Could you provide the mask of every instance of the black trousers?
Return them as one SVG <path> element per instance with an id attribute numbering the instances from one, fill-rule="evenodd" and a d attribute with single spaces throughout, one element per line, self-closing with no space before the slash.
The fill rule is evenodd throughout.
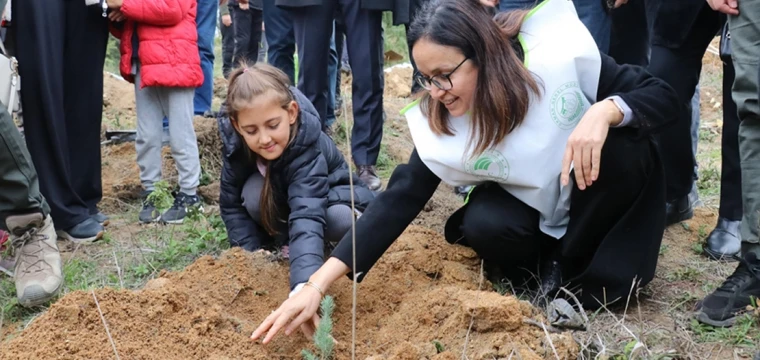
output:
<path id="1" fill-rule="evenodd" d="M 233 57 L 235 46 L 234 25 L 226 26 L 223 24 L 221 19 L 222 15 L 220 13 L 219 20 L 219 27 L 222 39 L 222 57 L 223 61 L 222 68 L 224 79 L 228 78 L 231 71 L 233 67 Z"/>
<path id="2" fill-rule="evenodd" d="M 667 190 L 667 201 L 672 201 L 686 196 L 690 191 L 692 186 L 695 162 L 691 142 L 691 101 L 698 83 L 702 65 L 702 58 L 710 42 L 716 35 L 722 24 L 722 20 L 719 14 L 711 9 L 707 4 L 703 2 L 700 13 L 686 36 L 680 44 L 669 46 L 654 42 L 651 49 L 651 56 L 648 69 L 651 74 L 664 80 L 676 91 L 681 105 L 681 110 L 674 124 L 658 135 L 657 140 L 660 147 L 666 174 Z"/>
<path id="3" fill-rule="evenodd" d="M 362 9 L 360 0 L 327 0 L 322 5 L 288 8 L 292 15 L 299 59 L 299 72 L 298 87 L 311 101 L 323 122 L 327 119 L 329 81 L 327 71 L 330 40 L 333 33 L 333 21 L 336 7 L 340 7 L 346 29 L 347 48 L 353 76 L 352 89 L 353 120 L 352 141 L 353 162 L 357 165 L 375 165 L 378 158 L 383 129 L 383 67 L 382 12 Z"/>
<path id="4" fill-rule="evenodd" d="M 233 62 L 238 65 L 242 60 L 252 64 L 258 60 L 260 42 L 262 34 L 261 30 L 263 14 L 262 10 L 250 8 L 246 10 L 239 9 L 239 6 L 230 6 L 234 31 L 235 44 L 234 49 Z"/>
<path id="5" fill-rule="evenodd" d="M 719 217 L 734 221 L 741 221 L 743 213 L 741 172 L 738 135 L 740 122 L 736 105 L 732 97 L 732 88 L 735 77 L 735 72 L 731 58 L 724 60 L 723 73 L 723 124 L 721 144 L 721 179 L 719 213 Z"/>
<path id="6" fill-rule="evenodd" d="M 100 137 L 103 101 L 103 70 L 107 41 L 107 19 L 102 17 L 102 9 L 97 6 L 87 6 L 81 1 L 13 0 L 13 11 L 17 52 L 22 85 L 21 97 L 24 107 L 25 132 L 28 148 L 39 176 L 42 194 L 48 201 L 57 227 L 67 229 L 87 219 L 89 215 L 97 211 L 96 207 L 102 197 Z"/>
<path id="7" fill-rule="evenodd" d="M 582 192 L 575 185 L 572 190 L 569 224 L 566 233 L 559 241 L 540 232 L 538 212 L 525 204 L 494 183 L 477 186 L 471 195 L 462 215 L 460 229 L 465 243 L 473 248 L 483 260 L 497 266 L 517 286 L 536 276 L 541 263 L 550 259 L 561 263 L 565 285 L 580 291 L 584 306 L 597 307 L 604 294 L 610 301 L 627 294 L 634 279 L 640 279 L 642 287 L 653 278 L 664 227 L 664 190 L 661 167 L 653 144 L 649 138 L 635 138 L 633 129 L 611 129 L 602 151 L 599 180 Z M 647 230 L 632 228 L 633 223 Z"/>

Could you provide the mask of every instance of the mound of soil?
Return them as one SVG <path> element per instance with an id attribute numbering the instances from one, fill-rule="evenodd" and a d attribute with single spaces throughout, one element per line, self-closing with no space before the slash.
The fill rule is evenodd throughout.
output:
<path id="1" fill-rule="evenodd" d="M 479 286 L 489 290 L 491 284 L 483 283 L 476 254 L 468 248 L 449 245 L 434 231 L 412 226 L 393 246 L 359 286 L 357 325 L 357 354 L 359 359 L 459 359 L 468 338 L 466 355 L 471 359 L 515 358 L 530 359 L 555 359 L 553 345 L 561 359 L 577 358 L 578 348 L 569 333 L 550 335 L 551 345 L 542 329 L 522 323 L 525 318 L 543 319 L 528 303 L 490 291 L 478 291 Z M 281 336 L 268 346 L 248 341 L 248 337 L 258 324 L 288 296 L 288 272 L 286 264 L 233 248 L 217 259 L 204 256 L 181 272 L 163 273 L 139 291 L 99 289 L 95 293 L 121 359 L 300 359 L 301 349 L 314 347 L 299 332 L 290 337 Z M 4 346 L 4 358 L 15 359 L 112 359 L 114 354 L 91 292 L 74 292 L 63 297 L 44 314 L 35 320 L 17 337 Z M 345 279 L 338 282 L 330 291 L 336 300 L 334 336 L 338 342 L 335 359 L 350 358 L 351 330 L 351 283 Z M 433 341 L 443 344 L 444 351 L 439 354 Z"/>

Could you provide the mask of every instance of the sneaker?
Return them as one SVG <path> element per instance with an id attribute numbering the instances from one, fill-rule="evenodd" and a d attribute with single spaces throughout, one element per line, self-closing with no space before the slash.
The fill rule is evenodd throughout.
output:
<path id="1" fill-rule="evenodd" d="M 143 205 L 141 210 L 139 214 L 139 222 L 145 224 L 156 222 L 160 219 L 160 214 L 154 203 L 149 199 L 149 195 L 153 192 L 149 191 L 145 191 L 141 196 L 143 199 Z"/>
<path id="2" fill-rule="evenodd" d="M 70 228 L 64 230 L 58 231 L 58 236 L 61 238 L 66 239 L 75 243 L 82 244 L 91 243 L 101 239 L 103 237 L 105 230 L 103 226 L 91 217 L 89 217 L 82 222 Z"/>
<path id="3" fill-rule="evenodd" d="M 197 208 L 200 212 L 202 209 L 200 198 L 196 195 L 189 195 L 179 192 L 175 198 L 173 206 L 161 215 L 160 220 L 165 223 L 172 224 L 181 224 L 193 207 Z"/>
<path id="4" fill-rule="evenodd" d="M 382 184 L 376 172 L 376 167 L 369 165 L 358 165 L 358 175 L 361 180 L 368 186 L 370 190 L 375 191 L 379 190 L 381 188 Z"/>
<path id="5" fill-rule="evenodd" d="M 52 219 L 48 215 L 45 219 L 41 213 L 11 216 L 6 219 L 6 223 L 11 233 L 11 241 L 16 258 L 14 276 L 18 301 L 22 306 L 29 307 L 41 305 L 47 302 L 57 294 L 61 288 L 63 283 L 61 257 L 56 243 L 57 238 Z"/>
<path id="6" fill-rule="evenodd" d="M 740 264 L 732 275 L 729 276 L 720 287 L 702 301 L 698 312 L 696 318 L 699 322 L 718 327 L 728 327 L 733 325 L 738 314 L 744 311 L 751 303 L 751 298 L 760 298 L 760 262 L 754 253 L 750 253 L 738 258 Z"/>
<path id="7" fill-rule="evenodd" d="M 106 215 L 99 211 L 98 210 L 95 214 L 91 214 L 91 218 L 103 226 L 107 226 L 110 224 L 110 220 Z"/>

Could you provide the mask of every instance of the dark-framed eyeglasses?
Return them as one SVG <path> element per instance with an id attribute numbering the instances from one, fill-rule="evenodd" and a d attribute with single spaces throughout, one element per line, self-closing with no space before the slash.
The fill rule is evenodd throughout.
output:
<path id="1" fill-rule="evenodd" d="M 454 72 L 464 64 L 470 58 L 465 56 L 465 59 L 461 62 L 451 71 L 447 73 L 443 74 L 439 74 L 431 77 L 427 77 L 419 73 L 416 75 L 415 79 L 420 86 L 427 90 L 431 90 L 433 86 L 445 91 L 449 90 L 454 86 L 450 78 Z"/>

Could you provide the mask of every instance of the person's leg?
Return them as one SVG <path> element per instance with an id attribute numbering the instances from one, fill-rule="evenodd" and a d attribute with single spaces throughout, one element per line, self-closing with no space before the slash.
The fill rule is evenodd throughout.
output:
<path id="1" fill-rule="evenodd" d="M 381 184 L 375 172 L 375 167 L 379 153 L 383 130 L 383 53 L 381 12 L 361 9 L 360 2 L 348 0 L 340 0 L 343 15 L 347 30 L 347 45 L 353 74 L 352 95 L 354 122 L 352 133 L 352 153 L 354 163 L 360 167 L 358 172 L 363 181 L 373 190 L 379 189 Z"/>
<path id="2" fill-rule="evenodd" d="M 326 213 L 326 223 L 324 237 L 325 242 L 329 244 L 336 244 L 344 237 L 347 232 L 351 231 L 353 220 L 355 214 L 351 207 L 343 204 L 336 204 L 327 208 Z"/>
<path id="3" fill-rule="evenodd" d="M 218 9 L 218 0 L 198 0 L 196 20 L 198 36 L 198 44 L 202 70 L 204 75 L 204 81 L 202 85 L 196 89 L 194 99 L 194 114 L 199 115 L 208 114 L 211 110 L 213 91 L 214 42 L 215 32 L 215 25 Z"/>
<path id="4" fill-rule="evenodd" d="M 333 20 L 333 32 L 330 38 L 330 46 L 327 73 L 329 86 L 328 95 L 328 103 L 327 116 L 324 127 L 326 130 L 330 128 L 335 121 L 336 117 L 335 113 L 337 77 L 338 69 L 338 58 L 335 40 L 335 26 Z"/>
<path id="5" fill-rule="evenodd" d="M 252 40 L 252 35 L 251 31 L 253 22 L 251 9 L 245 10 L 242 9 L 238 6 L 232 6 L 231 11 L 233 22 L 235 41 L 235 46 L 233 56 L 233 62 L 239 64 L 241 61 L 250 62 L 250 47 Z"/>
<path id="6" fill-rule="evenodd" d="M 610 44 L 609 55 L 615 59 L 618 64 L 629 64 L 647 67 L 649 63 L 650 35 L 651 32 L 647 16 L 646 0 L 629 0 L 628 3 L 616 9 L 611 10 L 610 16 L 611 26 Z"/>
<path id="7" fill-rule="evenodd" d="M 102 198 L 101 149 L 100 141 L 103 104 L 103 89 L 104 83 L 102 71 L 93 71 L 93 69 L 102 69 L 104 65 L 108 36 L 108 21 L 101 16 L 101 11 L 94 6 L 87 6 L 82 2 L 73 2 L 65 18 L 67 23 L 64 74 L 64 108 L 69 150 L 70 181 L 76 193 L 87 205 L 90 216 L 98 213 L 97 205 Z"/>
<path id="8" fill-rule="evenodd" d="M 162 120 L 165 115 L 159 94 L 159 88 L 153 87 L 140 88 L 140 66 L 135 77 L 135 98 L 137 122 L 137 126 L 135 143 L 136 153 L 136 159 L 140 172 L 140 179 L 143 189 L 151 193 L 155 188 L 155 184 L 162 179 L 162 158 L 161 154 L 162 144 Z"/>
<path id="9" fill-rule="evenodd" d="M 665 46 L 658 42 L 653 43 L 649 68 L 649 72 L 667 82 L 677 93 L 682 110 L 674 124 L 663 131 L 657 137 L 662 156 L 666 174 L 668 207 L 667 214 L 667 223 L 672 224 L 689 218 L 693 215 L 692 205 L 688 196 L 693 184 L 694 160 L 691 139 L 691 103 L 698 80 L 701 69 L 704 52 L 720 26 L 720 17 L 705 4 L 694 23 L 682 42 L 677 46 Z"/>
<path id="10" fill-rule="evenodd" d="M 539 212 L 517 199 L 495 183 L 487 183 L 479 186 L 471 193 L 462 217 L 460 228 L 463 242 L 473 248 L 488 266 L 490 270 L 489 277 L 492 281 L 501 281 L 505 278 L 509 280 L 515 288 L 528 289 L 536 283 L 543 243 L 547 241 L 559 242 L 555 239 L 549 239 L 539 230 Z"/>
<path id="11" fill-rule="evenodd" d="M 760 103 L 758 99 L 760 88 L 759 84 L 760 48 L 760 2 L 739 1 L 739 15 L 729 17 L 729 27 L 731 35 L 732 58 L 735 70 L 735 80 L 733 84 L 733 98 L 738 109 L 739 127 L 739 148 L 741 171 L 743 214 L 741 229 L 742 246 L 740 264 L 721 286 L 703 300 L 700 312 L 696 315 L 698 321 L 715 326 L 731 326 L 734 322 L 737 314 L 744 311 L 754 298 L 760 298 L 760 254 L 760 185 Z"/>
<path id="12" fill-rule="evenodd" d="M 197 188 L 199 184 L 201 172 L 197 139 L 193 124 L 192 104 L 193 88 L 160 88 L 160 95 L 164 110 L 169 119 L 171 151 L 178 173 L 179 192 L 175 197 L 173 206 L 161 215 L 161 221 L 165 223 L 176 224 L 182 223 L 193 207 L 200 207 L 201 202 L 197 194 Z"/>
<path id="13" fill-rule="evenodd" d="M 267 58 L 268 44 L 266 38 L 265 29 L 262 29 L 260 40 L 261 44 L 259 50 L 257 62 L 261 62 L 263 63 L 267 62 Z M 262 17 L 262 25 L 263 23 L 263 11 L 261 15 Z"/>
<path id="14" fill-rule="evenodd" d="M 42 0 L 13 1 L 17 54 L 22 87 L 21 100 L 24 106 L 25 136 L 29 151 L 40 179 L 40 188 L 51 208 L 51 213 L 60 229 L 69 229 L 89 219 L 89 210 L 87 205 L 77 194 L 70 181 L 69 147 L 65 114 L 64 75 L 65 71 L 66 22 L 64 21 L 67 3 L 57 2 L 49 4 Z"/>
<path id="15" fill-rule="evenodd" d="M 263 0 L 263 14 L 266 31 L 265 32 L 267 39 L 268 47 L 268 63 L 273 66 L 283 71 L 291 79 L 291 84 L 295 84 L 294 71 L 295 71 L 293 55 L 295 51 L 295 37 L 293 28 L 293 24 L 288 11 L 275 5 L 275 0 Z"/>
<path id="16" fill-rule="evenodd" d="M 61 260 L 56 243 L 57 238 L 52 220 L 49 215 L 50 209 L 40 192 L 38 178 L 30 156 L 12 119 L 4 105 L 0 104 L 0 229 L 9 231 L 10 243 L 15 249 L 15 261 L 4 261 L 0 253 L 0 266 L 14 269 L 14 280 L 19 303 L 25 306 L 41 305 L 57 293 L 63 282 Z M 23 243 L 15 240 L 24 237 L 28 238 Z"/>
<path id="17" fill-rule="evenodd" d="M 257 62 L 260 54 L 262 31 L 261 32 L 263 14 L 261 10 L 249 9 L 250 19 L 250 35 L 247 55 L 248 61 L 252 63 Z"/>
<path id="18" fill-rule="evenodd" d="M 241 197 L 243 206 L 251 217 L 257 224 L 261 224 L 262 218 L 260 207 L 261 195 L 264 186 L 265 180 L 263 176 L 257 172 L 256 172 L 247 179 L 242 189 Z"/>
<path id="19" fill-rule="evenodd" d="M 298 87 L 314 106 L 323 124 L 327 120 L 329 79 L 327 73 L 334 8 L 336 0 L 328 0 L 321 5 L 292 8 L 288 8 L 293 21 L 293 27 L 296 38 L 299 66 Z"/>
<path id="20" fill-rule="evenodd" d="M 606 9 L 603 1 L 599 0 L 575 0 L 573 3 L 577 11 L 579 17 L 591 34 L 601 52 L 608 53 L 610 41 L 610 29 L 611 25 L 610 17 Z"/>
<path id="21" fill-rule="evenodd" d="M 714 259 L 729 259 L 740 252 L 741 247 L 740 230 L 742 214 L 741 185 L 741 172 L 738 140 L 739 122 L 736 106 L 731 96 L 731 87 L 734 81 L 735 75 L 732 61 L 724 59 L 723 74 L 723 122 L 721 152 L 721 174 L 719 216 L 716 227 L 709 235 L 706 240 L 706 246 L 704 250 L 707 256 Z"/>
<path id="22" fill-rule="evenodd" d="M 664 182 L 662 169 L 655 146 L 649 138 L 638 138 L 634 129 L 611 129 L 602 150 L 599 178 L 593 185 L 582 191 L 573 185 L 568 228 L 562 239 L 560 251 L 555 254 L 562 270 L 562 279 L 568 288 L 581 290 L 578 295 L 586 308 L 594 308 L 622 297 L 628 296 L 635 281 L 637 287 L 643 286 L 653 279 L 665 225 L 664 216 Z M 644 228 L 639 224 L 648 224 Z"/>
<path id="23" fill-rule="evenodd" d="M 220 17 L 220 22 L 219 26 L 222 38 L 222 52 L 223 64 L 222 68 L 225 79 L 228 78 L 231 71 L 233 67 L 233 57 L 235 42 L 234 33 L 234 29 L 232 25 L 226 27 L 221 21 L 221 14 Z M 231 13 L 227 15 L 231 17 Z"/>

